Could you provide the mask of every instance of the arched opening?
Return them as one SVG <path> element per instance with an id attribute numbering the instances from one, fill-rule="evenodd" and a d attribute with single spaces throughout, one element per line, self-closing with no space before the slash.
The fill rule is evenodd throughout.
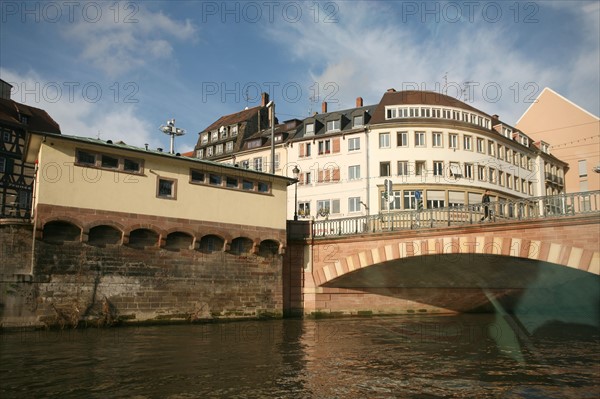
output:
<path id="1" fill-rule="evenodd" d="M 121 243 L 122 232 L 115 228 L 111 226 L 105 225 L 100 225 L 94 227 L 89 230 L 88 239 L 88 244 L 96 246 L 115 245 Z"/>
<path id="2" fill-rule="evenodd" d="M 129 238 L 129 246 L 136 248 L 142 248 L 152 246 L 156 246 L 158 241 L 158 234 L 151 230 L 142 228 L 131 231 Z"/>
<path id="3" fill-rule="evenodd" d="M 260 243 L 259 249 L 259 253 L 258 251 L 259 256 L 267 258 L 271 258 L 279 254 L 279 244 L 277 241 L 273 240 L 265 240 Z"/>
<path id="4" fill-rule="evenodd" d="M 200 241 L 199 250 L 204 253 L 209 253 L 218 252 L 223 250 L 224 242 L 222 238 L 215 235 L 205 235 Z"/>
<path id="5" fill-rule="evenodd" d="M 177 251 L 181 249 L 190 249 L 193 241 L 193 237 L 190 234 L 182 232 L 173 232 L 168 235 L 166 239 L 165 249 Z"/>
<path id="6" fill-rule="evenodd" d="M 52 221 L 44 225 L 43 232 L 43 240 L 48 243 L 59 244 L 66 242 L 72 242 L 79 241 L 81 234 L 81 229 L 77 226 L 69 222 L 63 221 Z"/>
<path id="7" fill-rule="evenodd" d="M 232 240 L 229 252 L 236 255 L 248 254 L 252 250 L 253 244 L 252 240 L 246 237 L 239 237 Z"/>

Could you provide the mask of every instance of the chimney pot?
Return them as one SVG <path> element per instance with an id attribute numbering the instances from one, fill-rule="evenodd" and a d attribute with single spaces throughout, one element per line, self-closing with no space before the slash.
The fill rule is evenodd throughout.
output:
<path id="1" fill-rule="evenodd" d="M 322 104 L 322 113 L 327 113 L 327 102 L 324 101 Z"/>
<path id="2" fill-rule="evenodd" d="M 357 109 L 358 107 L 362 107 L 363 105 L 363 98 L 361 97 L 357 97 L 356 100 L 356 105 Z"/>
<path id="3" fill-rule="evenodd" d="M 269 101 L 269 97 L 268 93 L 264 92 L 263 92 L 261 96 L 261 106 L 263 106 L 263 107 L 267 105 Z"/>
<path id="4" fill-rule="evenodd" d="M 392 93 L 397 91 L 393 88 L 389 88 L 387 91 L 388 93 Z"/>

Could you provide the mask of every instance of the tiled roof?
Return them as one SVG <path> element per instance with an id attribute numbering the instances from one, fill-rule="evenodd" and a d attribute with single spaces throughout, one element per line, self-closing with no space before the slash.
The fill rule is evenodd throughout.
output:
<path id="1" fill-rule="evenodd" d="M 342 116 L 342 125 L 340 131 L 336 131 L 335 133 L 343 132 L 353 130 L 352 121 L 352 117 L 358 114 L 365 113 L 368 119 L 363 121 L 364 125 L 366 125 L 370 122 L 368 118 L 372 117 L 372 114 L 378 105 L 374 104 L 361 107 L 329 112 L 326 113 L 316 114 L 303 120 L 303 124 L 299 127 L 294 139 L 301 139 L 305 137 L 305 127 L 307 123 L 312 123 L 313 120 L 317 122 L 315 128 L 314 135 L 316 136 L 321 135 L 326 133 L 327 121 L 333 119 L 338 116 Z"/>
<path id="2" fill-rule="evenodd" d="M 409 91 L 389 91 L 384 94 L 380 102 L 372 116 L 371 124 L 383 123 L 388 122 L 385 117 L 385 107 L 391 105 L 421 105 L 444 106 L 458 108 L 478 113 L 490 117 L 489 115 L 453 97 L 436 92 L 408 90 Z"/>
<path id="3" fill-rule="evenodd" d="M 25 129 L 30 131 L 56 133 L 60 134 L 60 128 L 58 123 L 51 118 L 47 112 L 41 109 L 15 102 L 14 100 L 6 99 L 0 99 L 0 123 L 2 123 Z M 19 114 L 26 116 L 28 120 L 26 125 L 20 122 Z"/>
<path id="4" fill-rule="evenodd" d="M 252 108 L 251 108 L 227 115 L 221 117 L 206 128 L 202 132 L 210 131 L 215 130 L 222 126 L 226 126 L 234 124 L 243 122 L 251 118 L 255 114 L 263 107 L 257 106 Z"/>

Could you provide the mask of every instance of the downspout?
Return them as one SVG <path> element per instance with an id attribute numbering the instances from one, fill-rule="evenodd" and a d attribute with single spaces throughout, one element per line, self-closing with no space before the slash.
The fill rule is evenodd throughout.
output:
<path id="1" fill-rule="evenodd" d="M 369 218 L 371 205 L 370 202 L 370 179 L 371 181 L 370 169 L 369 145 L 368 135 L 369 127 L 365 127 L 365 131 L 366 153 L 366 193 L 367 215 L 367 219 Z"/>
<path id="2" fill-rule="evenodd" d="M 36 159 L 34 166 L 34 175 L 32 191 L 31 213 L 31 217 L 33 221 L 32 239 L 31 256 L 31 264 L 30 275 L 33 277 L 35 262 L 35 247 L 36 243 L 37 221 L 37 215 L 35 212 L 35 202 L 37 197 L 36 194 L 38 183 L 38 163 Z"/>

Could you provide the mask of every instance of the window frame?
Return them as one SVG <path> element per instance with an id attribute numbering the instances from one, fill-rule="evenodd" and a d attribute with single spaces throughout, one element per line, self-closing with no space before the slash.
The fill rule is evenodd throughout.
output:
<path id="1" fill-rule="evenodd" d="M 178 179 L 174 178 L 165 177 L 157 176 L 156 183 L 156 198 L 163 199 L 173 200 L 177 200 L 177 183 Z M 163 181 L 171 183 L 171 195 L 161 195 L 161 181 Z"/>

